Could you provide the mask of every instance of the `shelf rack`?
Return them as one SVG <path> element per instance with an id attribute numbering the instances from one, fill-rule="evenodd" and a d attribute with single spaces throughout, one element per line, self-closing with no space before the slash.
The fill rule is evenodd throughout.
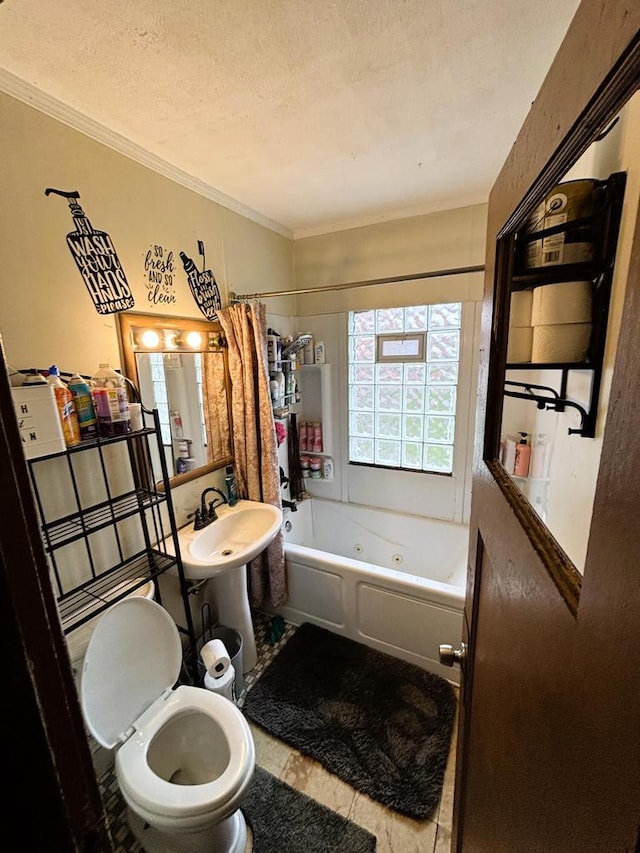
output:
<path id="1" fill-rule="evenodd" d="M 562 412 L 568 407 L 578 411 L 581 418 L 580 428 L 568 428 L 568 434 L 594 438 L 605 348 L 611 288 L 626 180 L 626 173 L 611 174 L 606 181 L 598 182 L 595 192 L 595 210 L 592 215 L 532 233 L 518 232 L 515 241 L 515 272 L 511 278 L 511 292 L 529 289 L 540 285 L 576 281 L 592 281 L 593 305 L 592 329 L 588 355 L 584 362 L 525 363 L 506 363 L 506 371 L 557 371 L 559 375 L 558 388 L 505 379 L 504 395 L 532 401 L 540 408 Z M 522 261 L 528 243 L 556 234 L 568 234 L 589 227 L 594 247 L 594 260 L 589 262 L 548 266 L 525 269 Z M 592 372 L 590 398 L 585 407 L 567 398 L 567 387 L 570 373 L 577 370 Z"/>
<path id="2" fill-rule="evenodd" d="M 162 442 L 158 411 L 143 409 L 145 417 L 152 420 L 154 426 L 120 436 L 90 439 L 56 453 L 26 460 L 40 519 L 44 546 L 49 558 L 51 575 L 64 634 L 68 635 L 116 603 L 174 567 L 177 571 L 184 610 L 184 624 L 176 624 L 178 631 L 188 639 L 185 657 L 189 659 L 192 671 L 187 667 L 189 681 L 196 678 L 197 654 L 196 638 L 189 602 L 189 584 L 185 577 L 181 560 L 167 467 Z M 80 459 L 90 454 L 91 477 L 102 487 L 104 499 L 86 504 L 84 499 L 86 472 L 76 470 Z M 83 581 L 74 583 L 67 580 L 72 574 L 62 549 L 79 542 L 83 559 Z M 60 514 L 51 509 L 47 495 L 60 487 L 61 482 L 65 483 L 64 497 L 74 510 Z M 122 464 L 128 466 L 128 488 L 114 489 L 111 484 L 115 464 L 122 475 Z M 100 536 L 111 530 L 110 542 L 117 557 L 105 565 Z M 117 461 L 108 458 L 109 448 L 115 445 L 125 446 L 126 451 Z M 167 551 L 165 541 L 172 538 L 176 557 Z M 160 589 L 155 583 L 156 601 L 162 604 Z M 120 530 L 123 523 L 131 526 L 127 531 Z"/>

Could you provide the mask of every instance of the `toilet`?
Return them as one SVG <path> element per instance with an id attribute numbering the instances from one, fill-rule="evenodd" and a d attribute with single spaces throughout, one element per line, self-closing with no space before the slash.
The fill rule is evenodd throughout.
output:
<path id="1" fill-rule="evenodd" d="M 181 670 L 182 648 L 177 628 L 168 612 L 153 600 L 142 598 L 123 599 L 107 610 L 93 631 L 84 660 L 81 684 L 81 706 L 88 729 L 100 744 L 115 751 L 115 773 L 127 810 L 127 819 L 132 833 L 147 853 L 244 853 L 247 831 L 240 805 L 255 768 L 255 747 L 249 726 L 240 710 L 224 696 L 185 684 L 173 689 Z"/>
<path id="2" fill-rule="evenodd" d="M 80 678 L 85 654 L 91 637 L 96 626 L 100 620 L 101 614 L 89 620 L 66 636 L 67 647 L 78 691 L 80 687 Z M 142 578 L 134 578 L 120 583 L 100 594 L 103 600 L 108 601 L 126 593 L 126 597 L 142 597 L 151 599 L 155 598 L 155 586 L 153 580 L 149 580 L 145 583 Z M 76 618 L 84 616 L 83 611 L 79 610 L 75 614 Z M 86 605 L 88 610 L 93 605 Z"/>

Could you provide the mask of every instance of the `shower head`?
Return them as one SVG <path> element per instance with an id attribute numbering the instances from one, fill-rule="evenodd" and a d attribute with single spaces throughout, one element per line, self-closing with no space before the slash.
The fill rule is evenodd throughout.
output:
<path id="1" fill-rule="evenodd" d="M 306 345 L 312 341 L 312 335 L 308 334 L 304 334 L 299 336 L 282 350 L 282 358 L 286 359 L 302 350 Z"/>

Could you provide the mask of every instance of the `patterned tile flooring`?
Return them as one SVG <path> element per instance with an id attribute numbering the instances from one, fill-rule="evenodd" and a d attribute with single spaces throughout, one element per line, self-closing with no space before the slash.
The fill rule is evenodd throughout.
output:
<path id="1" fill-rule="evenodd" d="M 446 771 L 441 801 L 434 821 L 417 821 L 396 813 L 355 790 L 328 772 L 318 763 L 271 736 L 255 725 L 250 723 L 255 742 L 258 765 L 293 787 L 366 829 L 377 837 L 377 853 L 450 853 L 455 761 L 455 728 Z M 142 849 L 131 835 L 126 822 L 124 804 L 111 766 L 98 781 L 109 818 L 111 831 L 117 853 L 136 853 Z M 295 630 L 295 626 L 286 623 L 283 638 L 273 646 L 266 641 L 265 634 L 271 617 L 255 611 L 253 617 L 258 653 L 258 663 L 252 671 L 245 675 L 243 691 L 238 698 L 238 706 L 242 707 L 247 693 Z M 251 853 L 252 845 L 249 837 L 245 853 Z"/>

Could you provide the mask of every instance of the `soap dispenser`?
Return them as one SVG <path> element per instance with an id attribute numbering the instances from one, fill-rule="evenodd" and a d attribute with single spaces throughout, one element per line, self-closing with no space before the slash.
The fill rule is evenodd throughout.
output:
<path id="1" fill-rule="evenodd" d="M 238 501 L 239 497 L 236 477 L 232 466 L 228 465 L 225 470 L 226 474 L 225 479 L 225 483 L 227 491 L 229 506 L 233 507 Z"/>
<path id="2" fill-rule="evenodd" d="M 531 451 L 531 447 L 527 440 L 528 433 L 524 432 L 520 432 L 521 439 L 516 446 L 515 453 L 514 476 L 527 477 L 529 473 Z"/>

